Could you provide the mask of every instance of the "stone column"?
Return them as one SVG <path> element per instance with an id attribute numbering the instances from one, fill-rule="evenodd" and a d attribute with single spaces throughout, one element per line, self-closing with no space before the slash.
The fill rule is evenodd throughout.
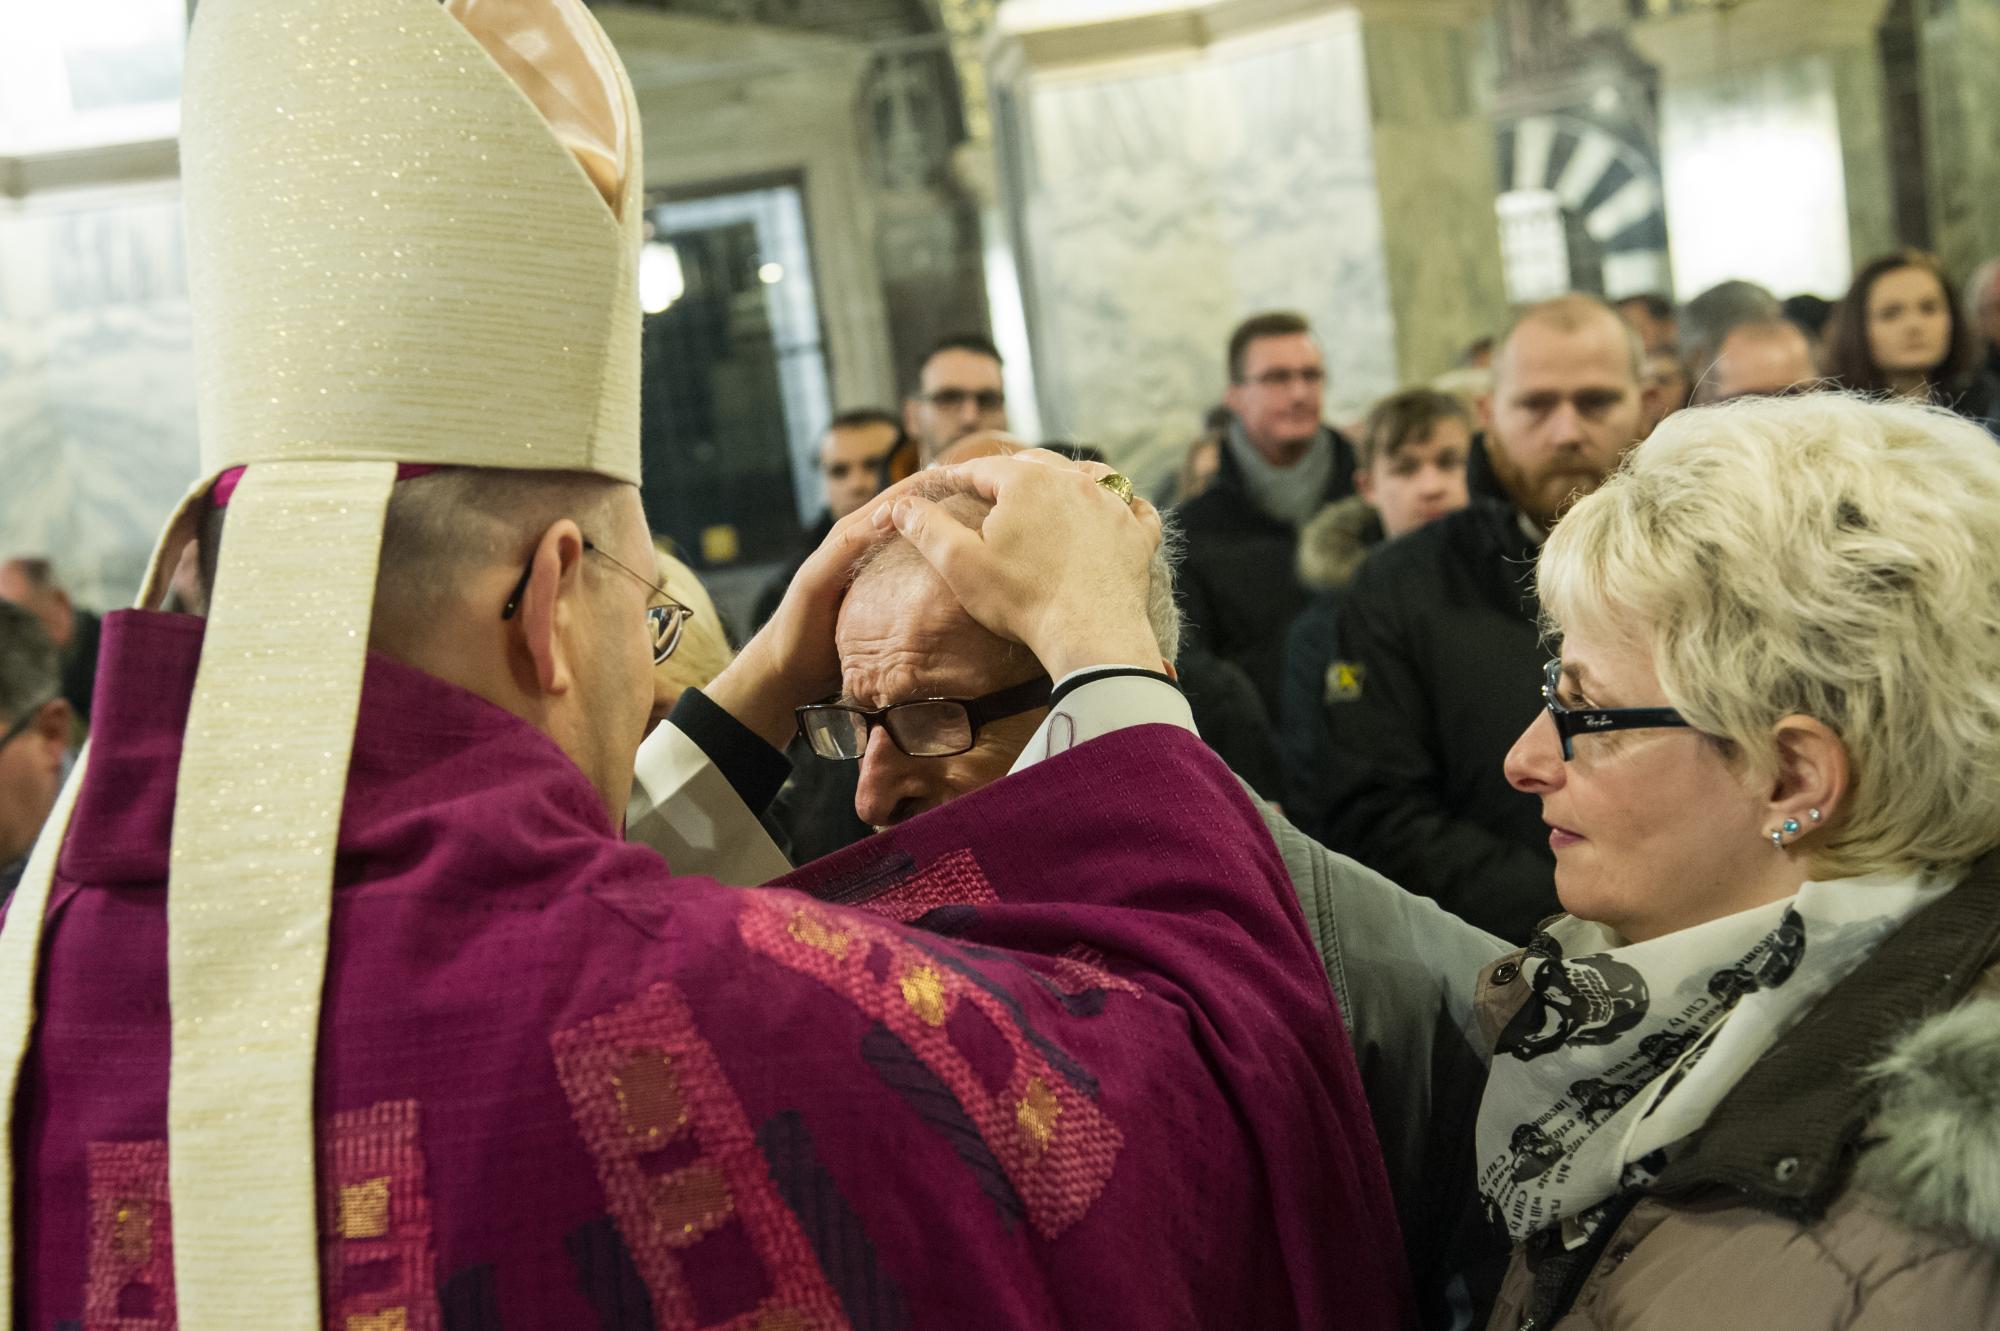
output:
<path id="1" fill-rule="evenodd" d="M 1959 0 L 1953 5 L 1932 5 L 1922 28 L 1922 83 L 1929 201 L 1934 244 L 1949 271 L 1962 281 L 1983 261 L 2000 255 L 2000 93 L 2000 0 Z"/>
<path id="2" fill-rule="evenodd" d="M 1403 381 L 1425 379 L 1447 369 L 1474 338 L 1494 333 L 1506 306 L 1494 201 L 1497 195 L 1495 134 L 1481 82 L 1474 73 L 1480 34 L 1471 21 L 1485 6 L 1400 0 L 1363 0 L 1358 4 L 1369 93 L 1376 185 L 1384 221 L 1384 243 L 1396 329 L 1397 362 Z"/>
<path id="3" fill-rule="evenodd" d="M 1477 85 L 1478 0 L 1146 0 L 1006 0 L 989 47 L 1000 174 L 1037 370 L 1038 393 L 1048 431 L 1097 443 L 1142 481 L 1170 472 L 1225 388 L 1224 345 L 1234 323 L 1259 309 L 1296 308 L 1314 321 L 1328 352 L 1330 418 L 1350 420 L 1381 394 L 1448 368 L 1457 350 L 1504 315 L 1494 202 L 1493 135 Z"/>
<path id="4" fill-rule="evenodd" d="M 1746 0 L 1730 6 L 1691 5 L 1679 13 L 1635 23 L 1631 40 L 1661 74 L 1661 143 L 1674 271 L 1683 298 L 1731 276 L 1761 281 L 1784 296 L 1807 290 L 1828 297 L 1841 295 L 1856 265 L 1896 244 L 1893 179 L 1886 140 L 1878 36 L 1887 0 L 1814 0 L 1808 15 L 1792 0 Z"/>

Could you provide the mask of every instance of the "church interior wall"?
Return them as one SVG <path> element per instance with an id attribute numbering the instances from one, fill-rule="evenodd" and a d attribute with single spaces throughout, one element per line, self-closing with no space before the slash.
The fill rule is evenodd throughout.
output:
<path id="1" fill-rule="evenodd" d="M 1824 0 L 1802 25 L 1790 0 L 1439 0 L 1417 8 L 1369 0 L 1151 0 L 1117 10 L 1200 11 L 1215 21 L 1201 43 L 1007 67 L 1000 47 L 977 40 L 992 0 L 629 0 L 597 7 L 639 82 L 653 187 L 681 199 L 770 179 L 797 182 L 804 204 L 828 379 L 826 409 L 896 404 L 923 349 L 945 333 L 985 329 L 1028 351 L 1010 384 L 1022 429 L 1097 443 L 1143 480 L 1169 471 L 1224 388 L 1221 344 L 1235 321 L 1259 307 L 1300 308 L 1324 333 L 1331 376 L 1328 418 L 1350 422 L 1380 393 L 1444 369 L 1462 344 L 1500 320 L 1507 293 L 1492 214 L 1497 194 L 1542 191 L 1572 222 L 1571 280 L 1617 297 L 1655 288 L 1685 297 L 1726 276 L 1834 297 L 1858 262 L 1898 244 L 1934 248 L 1957 276 L 2000 250 L 2000 0 Z M 0 520 L 10 551 L 57 552 L 80 599 L 104 606 L 130 596 L 154 532 L 194 471 L 196 420 L 176 183 L 153 162 L 134 185 L 84 160 L 12 158 L 0 140 Z M 810 507 L 809 447 L 794 441 L 792 493 Z M 1419 12 L 1465 14 L 1448 39 L 1406 19 Z"/>

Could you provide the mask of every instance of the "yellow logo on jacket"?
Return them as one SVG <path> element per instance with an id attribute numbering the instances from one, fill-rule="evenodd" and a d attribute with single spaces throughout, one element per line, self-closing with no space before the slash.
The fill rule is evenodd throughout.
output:
<path id="1" fill-rule="evenodd" d="M 1328 703 L 1356 701 L 1361 697 L 1365 672 L 1362 664 L 1336 660 L 1328 668 L 1325 679 L 1325 698 Z"/>

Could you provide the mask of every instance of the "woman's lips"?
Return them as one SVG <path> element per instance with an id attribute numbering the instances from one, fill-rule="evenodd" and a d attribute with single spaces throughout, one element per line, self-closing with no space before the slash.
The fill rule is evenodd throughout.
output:
<path id="1" fill-rule="evenodd" d="M 1549 839 L 1552 850 L 1559 851 L 1564 848 L 1583 842 L 1586 838 L 1568 829 L 1549 823 L 1551 829 Z"/>

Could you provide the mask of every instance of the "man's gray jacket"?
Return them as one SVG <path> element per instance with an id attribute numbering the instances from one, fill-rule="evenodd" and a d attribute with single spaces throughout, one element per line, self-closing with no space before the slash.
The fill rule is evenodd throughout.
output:
<path id="1" fill-rule="evenodd" d="M 1474 1130 L 1490 1053 L 1480 1038 L 1473 1016 L 1474 981 L 1486 966 L 1513 947 L 1306 836 L 1268 803 L 1256 803 L 1290 873 L 1353 1045 L 1399 1214 L 1424 1324 L 1430 1328 L 1481 1326 L 1508 1252 L 1483 1219 L 1474 1182 Z"/>

